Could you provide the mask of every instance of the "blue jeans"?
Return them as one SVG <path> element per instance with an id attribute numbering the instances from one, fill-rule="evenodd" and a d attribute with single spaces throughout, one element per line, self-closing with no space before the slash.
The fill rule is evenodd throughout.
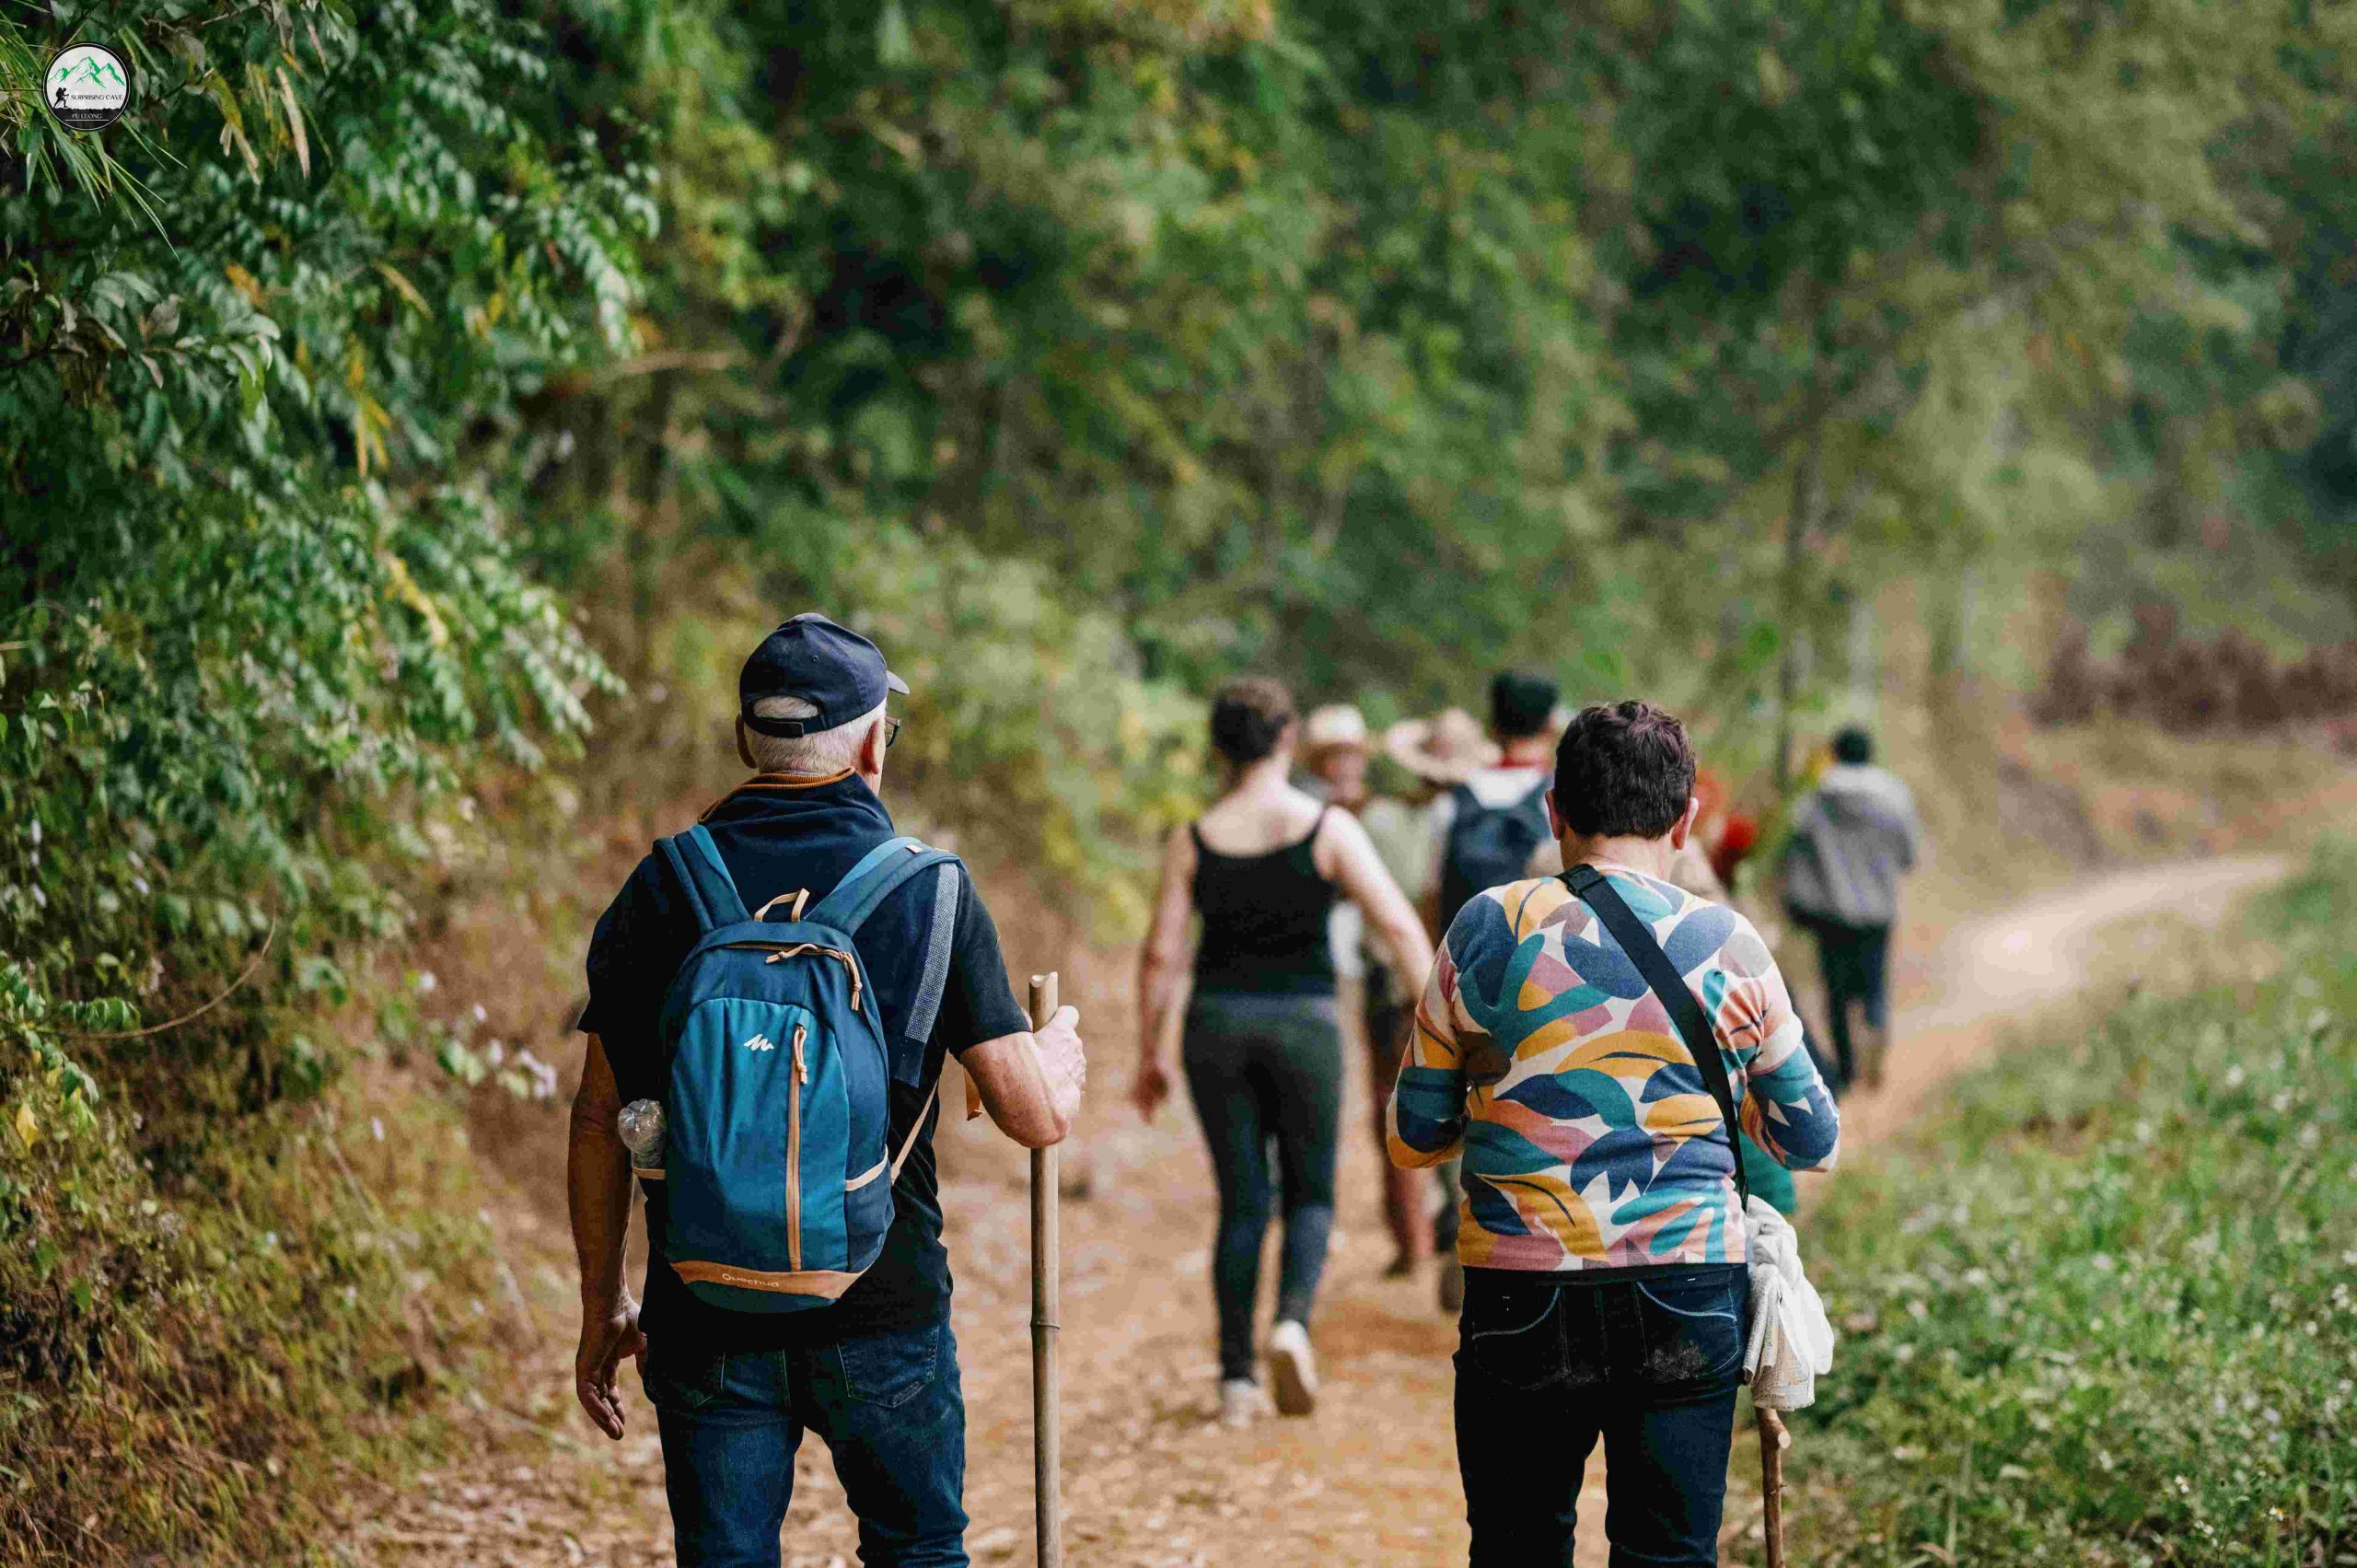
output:
<path id="1" fill-rule="evenodd" d="M 1181 1063 L 1209 1150 L 1220 1199 L 1212 1264 L 1223 1379 L 1250 1379 L 1254 1371 L 1253 1334 L 1263 1239 L 1271 1217 L 1271 1151 L 1273 1147 L 1283 1221 L 1275 1318 L 1307 1322 L 1327 1257 L 1333 1215 L 1342 1090 L 1342 1062 L 1337 1005 L 1331 996 L 1207 993 L 1194 996 L 1185 1020 Z"/>
<path id="2" fill-rule="evenodd" d="M 1586 1458 L 1601 1436 L 1610 1481 L 1606 1525 L 1612 1568 L 1715 1564 L 1749 1293 L 1748 1272 L 1740 1265 L 1716 1265 L 1596 1283 L 1515 1278 L 1504 1271 L 1469 1270 L 1457 1358 L 1456 1428 L 1471 1536 L 1470 1568 L 1571 1568 L 1576 1504 Z"/>
<path id="3" fill-rule="evenodd" d="M 817 1432 L 830 1450 L 847 1501 L 859 1521 L 859 1557 L 865 1568 L 966 1568 L 964 1487 L 965 1417 L 954 1338 L 946 1320 L 923 1330 L 879 1334 L 815 1349 L 726 1353 L 656 1339 L 649 1347 L 644 1383 L 657 1413 L 679 1568 L 776 1568 L 781 1562 L 780 1533 L 792 1493 L 795 1455 L 806 1429 Z"/>

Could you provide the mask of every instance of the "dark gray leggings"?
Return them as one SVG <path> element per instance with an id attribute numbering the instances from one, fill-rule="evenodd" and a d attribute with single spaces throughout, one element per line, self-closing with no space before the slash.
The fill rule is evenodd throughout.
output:
<path id="1" fill-rule="evenodd" d="M 1283 1227 L 1276 1317 L 1306 1322 L 1325 1261 L 1332 1221 L 1342 1082 L 1342 1061 L 1337 1006 L 1331 996 L 1213 993 L 1195 995 L 1185 1018 L 1182 1064 L 1209 1148 L 1220 1198 L 1213 1265 L 1223 1378 L 1252 1377 L 1254 1318 L 1263 1237 L 1271 1216 L 1271 1144 L 1274 1149 Z"/>

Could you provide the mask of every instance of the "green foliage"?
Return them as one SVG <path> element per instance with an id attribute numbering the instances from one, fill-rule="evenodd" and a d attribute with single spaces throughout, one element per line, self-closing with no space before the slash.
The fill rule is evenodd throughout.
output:
<path id="1" fill-rule="evenodd" d="M 2226 16 L 2192 0 L 2119 10 L 2033 4 L 1613 6 L 1591 13 L 1449 5 L 995 6 L 937 0 L 868 17 L 696 5 L 584 7 L 556 81 L 569 118 L 652 127 L 669 243 L 651 262 L 649 323 L 667 345 L 630 378 L 586 382 L 532 411 L 564 529 L 536 540 L 542 562 L 585 592 L 601 578 L 644 627 L 723 574 L 778 599 L 832 591 L 817 567 L 879 532 L 1048 565 L 1066 596 L 1119 616 L 1144 677 L 1196 691 L 1251 666 L 1391 712 L 1468 696 L 1496 663 L 1549 663 L 1581 697 L 1640 687 L 1755 720 L 1796 644 L 1835 647 L 1850 608 L 1896 573 L 2012 590 L 2035 572 L 2080 563 L 2096 598 L 2184 587 L 2190 572 L 2144 571 L 2158 518 L 2251 503 L 2249 453 L 2297 436 L 2302 389 L 2270 363 L 2295 258 L 2329 238 L 2292 210 L 2275 169 L 2316 167 L 2346 105 L 2335 21 L 2290 2 Z M 2261 552 L 2242 586 L 2329 633 L 2337 616 Z M 1767 726 L 1728 724 L 1720 763 L 1742 772 L 1767 751 Z M 1969 594 L 1949 594 L 1941 645 L 1970 649 Z"/>
<path id="2" fill-rule="evenodd" d="M 291 1562 L 323 1539 L 352 1473 L 382 1470 L 432 1451 L 437 1402 L 495 1374 L 503 1347 L 490 1311 L 504 1288 L 476 1215 L 482 1201 L 462 1132 L 448 1109 L 415 1105 L 392 1123 L 340 1120 L 332 1104 L 281 1104 L 250 1117 L 177 1126 L 168 1138 L 125 1117 L 69 1132 L 53 1090 L 20 1084 L 0 1138 L 0 1564 L 82 1562 Z M 235 1097 L 235 1069 L 180 1063 L 179 1083 L 199 1100 Z M 400 1194 L 390 1213 L 370 1192 Z"/>
<path id="3" fill-rule="evenodd" d="M 0 1191 L 8 1193 L 0 1290 L 9 1325 L 0 1418 L 6 1555 L 259 1559 L 313 1517 L 323 1446 L 356 1457 L 398 1389 L 419 1381 L 418 1293 L 482 1266 L 471 1221 L 377 1214 L 301 1110 L 353 1054 L 311 1016 L 342 1002 L 370 943 L 401 928 L 411 866 L 434 859 L 467 784 L 488 765 L 528 765 L 586 726 L 585 697 L 610 681 L 560 604 L 522 572 L 505 521 L 516 475 L 471 455 L 545 376 L 627 343 L 633 256 L 653 215 L 638 165 L 529 117 L 546 71 L 534 31 L 478 0 L 368 6 L 205 3 L 57 7 L 74 36 L 105 41 L 133 64 L 133 106 L 102 139 L 62 133 L 31 89 L 57 43 L 17 8 L 0 14 L 0 122 L 16 152 L 0 193 Z M 422 1207 L 464 1190 L 463 1166 L 425 1172 L 399 1166 Z"/>
<path id="4" fill-rule="evenodd" d="M 102 178 L 145 192 L 134 204 L 91 184 L 99 153 L 48 125 L 36 99 L 7 100 L 26 163 L 0 226 L 0 494 L 12 517 L 0 577 L 0 951 L 36 993 L 66 1004 L 131 1001 L 149 1018 L 211 994 L 270 929 L 285 927 L 277 972 L 326 941 L 387 933 L 398 920 L 366 847 L 422 850 L 421 830 L 481 758 L 532 762 L 542 737 L 577 732 L 601 670 L 552 598 L 519 574 L 500 516 L 501 472 L 455 466 L 476 424 L 501 419 L 535 378 L 623 338 L 630 238 L 648 222 L 641 176 L 534 130 L 509 100 L 544 70 L 525 32 L 486 5 L 377 7 L 365 41 L 351 13 L 324 4 L 268 11 L 184 6 L 85 13 L 82 34 L 114 41 L 135 64 L 139 96 Z M 27 1045 L 39 1031 L 22 1012 L 0 1040 Z M 30 58 L 33 42 L 8 20 L 9 59 Z"/>
<path id="5" fill-rule="evenodd" d="M 2284 947 L 2284 971 L 2263 984 L 2223 984 L 2191 997 L 2132 997 L 2057 1050 L 2017 1051 L 1960 1086 L 1956 1101 L 1898 1154 L 1845 1174 L 1812 1223 L 1812 1267 L 1844 1337 L 1821 1403 L 1797 1423 L 1799 1561 L 2277 1564 L 2328 1562 L 2357 1548 L 2357 1452 L 2350 1439 L 2357 1376 L 2357 1240 L 2347 1225 L 2357 1197 L 2345 1122 L 2357 1096 L 2357 1046 L 2346 1022 L 2357 992 L 2342 917 L 2357 897 L 2357 855 L 2344 845 L 2258 906 L 2261 925 Z"/>

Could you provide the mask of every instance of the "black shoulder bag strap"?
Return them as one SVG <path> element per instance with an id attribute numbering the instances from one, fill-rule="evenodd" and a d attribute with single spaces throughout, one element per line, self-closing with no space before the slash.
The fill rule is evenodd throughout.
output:
<path id="1" fill-rule="evenodd" d="M 1668 1011 L 1724 1120 L 1734 1165 L 1734 1179 L 1747 1219 L 1749 1191 L 1731 1088 L 1715 1033 L 1693 995 L 1651 931 L 1595 866 L 1582 862 L 1562 874 L 1566 885 L 1598 916 Z"/>

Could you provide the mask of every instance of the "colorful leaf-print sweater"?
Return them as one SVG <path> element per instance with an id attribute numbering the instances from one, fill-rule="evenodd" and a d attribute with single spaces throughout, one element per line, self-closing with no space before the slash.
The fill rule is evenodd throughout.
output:
<path id="1" fill-rule="evenodd" d="M 1459 1257 L 1465 1266 L 1552 1273 L 1743 1261 L 1747 1253 L 1724 1122 L 1671 1017 L 1608 931 L 1560 879 L 1513 882 L 1478 896 L 1452 921 L 1419 1007 L 1415 1036 L 1390 1104 L 1388 1148 L 1395 1164 L 1421 1167 L 1464 1156 Z M 1807 1052 L 1785 982 L 1757 930 L 1736 912 L 1623 865 L 1598 865 L 1615 889 L 1653 931 L 1713 1024 L 1743 1130 L 1775 1160 L 1794 1169 L 1830 1168 L 1839 1139 L 1837 1109 Z"/>

